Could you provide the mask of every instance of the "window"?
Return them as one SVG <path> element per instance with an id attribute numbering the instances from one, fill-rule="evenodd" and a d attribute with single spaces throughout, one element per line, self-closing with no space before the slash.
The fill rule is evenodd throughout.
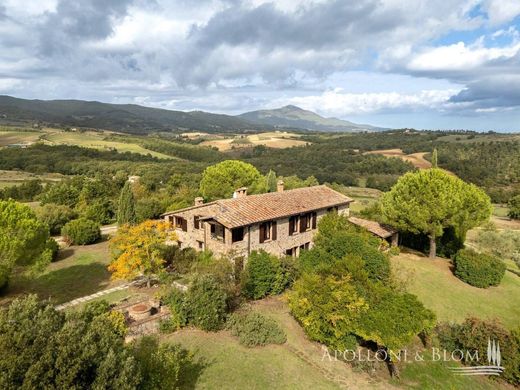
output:
<path id="1" fill-rule="evenodd" d="M 197 229 L 201 229 L 202 227 L 202 223 L 200 221 L 200 216 L 194 216 L 194 228 Z"/>
<path id="2" fill-rule="evenodd" d="M 243 241 L 244 237 L 244 229 L 243 227 L 239 227 L 232 230 L 232 243 L 236 242 Z"/>
<path id="3" fill-rule="evenodd" d="M 302 245 L 300 245 L 300 253 L 303 250 L 308 250 L 310 246 L 310 242 L 308 242 Z"/>
<path id="4" fill-rule="evenodd" d="M 293 216 L 289 218 L 289 234 L 290 236 L 293 235 L 298 232 L 298 223 L 299 217 L 297 216 Z"/>
<path id="5" fill-rule="evenodd" d="M 176 216 L 175 219 L 175 227 L 184 231 L 187 232 L 187 220 L 184 218 Z"/>
<path id="6" fill-rule="evenodd" d="M 277 232 L 277 225 L 275 221 L 269 221 L 267 222 L 261 223 L 259 227 L 259 242 L 262 243 L 269 240 L 273 241 L 276 240 Z"/>
<path id="7" fill-rule="evenodd" d="M 219 224 L 212 223 L 211 226 L 211 237 L 216 240 L 223 241 L 225 240 L 225 230 L 223 226 Z"/>
<path id="8" fill-rule="evenodd" d="M 204 248 L 204 243 L 201 241 L 197 241 L 198 247 L 199 250 L 203 250 Z"/>

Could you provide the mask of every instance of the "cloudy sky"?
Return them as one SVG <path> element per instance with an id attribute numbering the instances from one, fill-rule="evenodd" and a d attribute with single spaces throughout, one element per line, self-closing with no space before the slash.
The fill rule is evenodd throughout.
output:
<path id="1" fill-rule="evenodd" d="M 0 0 L 0 93 L 25 98 L 56 99 L 73 98 L 118 103 L 136 103 L 149 106 L 183 110 L 202 110 L 232 114 L 292 104 L 329 116 L 388 127 L 449 128 L 468 128 L 480 130 L 520 130 L 520 0 L 298 0 L 80 0 Z"/>

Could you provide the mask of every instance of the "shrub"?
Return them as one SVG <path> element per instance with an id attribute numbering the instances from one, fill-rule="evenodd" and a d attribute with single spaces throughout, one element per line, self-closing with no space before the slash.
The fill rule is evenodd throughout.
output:
<path id="1" fill-rule="evenodd" d="M 77 217 L 77 214 L 69 207 L 65 205 L 59 205 L 51 203 L 44 205 L 36 211 L 37 218 L 49 226 L 50 232 L 52 234 L 59 234 L 63 226 L 68 222 Z"/>
<path id="2" fill-rule="evenodd" d="M 285 256 L 279 259 L 276 259 L 276 269 L 277 267 L 275 278 L 270 293 L 271 295 L 275 295 L 280 294 L 292 285 L 296 279 L 298 274 L 297 264 L 297 260 L 290 256 Z"/>
<path id="3" fill-rule="evenodd" d="M 101 233 L 98 224 L 90 220 L 83 218 L 78 218 L 80 219 L 73 220 L 69 222 L 63 227 L 62 231 L 62 235 L 69 241 L 74 244 L 81 245 L 91 244 L 95 242 L 101 238 Z"/>
<path id="4" fill-rule="evenodd" d="M 182 378 L 189 374 L 193 366 L 193 356 L 179 345 L 170 343 L 160 343 L 156 337 L 150 336 L 145 336 L 131 344 L 132 353 L 141 368 L 141 372 L 143 379 L 139 387 L 141 389 L 176 389 L 180 388 Z"/>
<path id="5" fill-rule="evenodd" d="M 505 368 L 500 377 L 514 384 L 520 384 L 520 329 L 510 331 L 505 328 L 497 320 L 485 321 L 475 318 L 468 318 L 461 324 L 440 324 L 435 328 L 435 333 L 442 348 L 451 351 L 458 349 L 470 352 L 472 356 L 478 351 L 478 360 L 468 360 L 463 363 L 473 365 L 488 365 L 486 356 L 488 345 L 488 340 L 494 341 L 500 345 L 501 357 L 501 365 Z"/>
<path id="6" fill-rule="evenodd" d="M 311 339 L 324 344 L 331 348 L 339 350 L 352 349 L 356 344 L 356 339 L 353 333 L 354 325 L 357 318 L 365 313 L 368 308 L 364 298 L 358 294 L 349 274 L 343 276 L 330 273 L 316 274 L 310 273 L 302 275 L 294 285 L 293 290 L 289 296 L 289 306 L 292 314 L 302 325 L 306 333 Z"/>
<path id="7" fill-rule="evenodd" d="M 45 248 L 45 249 L 50 251 L 51 257 L 51 261 L 52 261 L 56 260 L 59 250 L 59 244 L 53 238 L 49 238 L 46 243 Z"/>
<path id="8" fill-rule="evenodd" d="M 520 195 L 516 195 L 509 200 L 508 205 L 510 210 L 509 211 L 508 216 L 512 219 L 520 219 Z"/>
<path id="9" fill-rule="evenodd" d="M 226 326 L 234 336 L 238 337 L 240 344 L 244 345 L 248 347 L 261 346 L 269 344 L 283 344 L 286 340 L 286 334 L 280 327 L 276 321 L 270 318 L 266 317 L 259 313 L 249 311 L 244 313 L 237 312 L 232 314 L 227 322 Z"/>
<path id="10" fill-rule="evenodd" d="M 179 329 L 186 325 L 187 321 L 184 301 L 185 295 L 183 292 L 173 287 L 170 291 L 161 298 L 162 304 L 167 306 L 170 311 L 170 318 L 161 324 L 161 330 L 167 332 L 171 332 Z"/>
<path id="11" fill-rule="evenodd" d="M 455 274 L 458 278 L 471 285 L 476 287 L 483 288 L 499 285 L 505 273 L 506 267 L 504 263 L 498 258 L 490 255 L 478 253 L 470 249 L 459 250 L 454 258 L 455 268 Z"/>
<path id="12" fill-rule="evenodd" d="M 262 250 L 260 251 L 253 251 L 249 257 L 245 269 L 244 276 L 244 286 L 243 291 L 246 297 L 253 299 L 259 299 L 268 295 L 271 291 L 276 279 L 276 265 L 273 256 Z"/>
<path id="13" fill-rule="evenodd" d="M 225 292 L 214 276 L 210 275 L 197 275 L 191 283 L 185 297 L 186 316 L 189 323 L 203 330 L 214 331 L 221 328 L 225 319 L 227 306 L 226 301 L 227 296 Z"/>

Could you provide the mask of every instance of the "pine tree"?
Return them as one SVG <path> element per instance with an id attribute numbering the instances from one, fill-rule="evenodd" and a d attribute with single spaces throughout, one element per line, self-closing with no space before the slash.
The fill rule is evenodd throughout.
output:
<path id="1" fill-rule="evenodd" d="M 129 224 L 131 225 L 135 224 L 137 220 L 135 210 L 135 199 L 132 190 L 130 182 L 126 182 L 124 186 L 121 191 L 118 206 L 117 220 L 119 225 Z"/>
<path id="2" fill-rule="evenodd" d="M 267 189 L 268 192 L 276 192 L 277 190 L 277 178 L 276 173 L 272 170 L 270 170 L 267 175 L 266 177 Z"/>
<path id="3" fill-rule="evenodd" d="M 438 166 L 438 157 L 437 150 L 435 147 L 432 154 L 432 159 L 431 164 L 432 162 L 432 168 L 437 168 Z"/>

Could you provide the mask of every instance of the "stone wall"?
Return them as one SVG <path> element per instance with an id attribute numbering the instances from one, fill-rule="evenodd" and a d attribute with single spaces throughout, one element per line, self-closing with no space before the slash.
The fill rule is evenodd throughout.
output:
<path id="1" fill-rule="evenodd" d="M 296 248 L 294 255 L 299 255 L 299 247 L 306 244 L 311 248 L 313 244 L 313 238 L 316 233 L 317 229 L 311 229 L 305 232 L 289 235 L 289 217 L 283 218 L 277 220 L 277 240 L 270 240 L 260 243 L 260 239 L 259 224 L 244 227 L 244 237 L 242 241 L 232 243 L 232 233 L 230 229 L 225 228 L 225 241 L 217 240 L 211 236 L 211 228 L 209 223 L 205 222 L 200 222 L 201 228 L 195 230 L 194 221 L 194 217 L 198 215 L 202 211 L 199 209 L 194 209 L 183 212 L 182 215 L 187 221 L 187 233 L 178 228 L 174 229 L 182 248 L 191 247 L 197 250 L 209 250 L 216 254 L 229 254 L 235 256 L 242 256 L 247 257 L 251 251 L 263 249 L 265 251 L 278 256 L 285 255 L 287 249 Z M 338 213 L 342 215 L 349 216 L 349 207 L 346 205 L 338 207 Z M 316 210 L 318 222 L 327 213 L 326 209 Z"/>

